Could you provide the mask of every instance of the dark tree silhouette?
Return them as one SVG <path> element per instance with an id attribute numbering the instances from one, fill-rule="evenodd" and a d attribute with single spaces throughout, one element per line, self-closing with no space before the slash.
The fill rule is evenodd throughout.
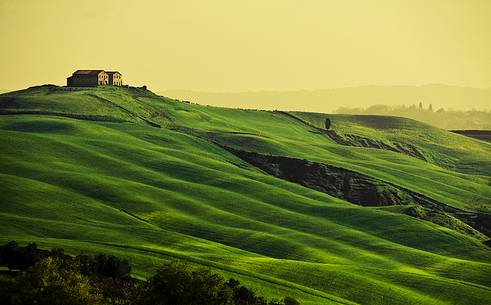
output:
<path id="1" fill-rule="evenodd" d="M 232 290 L 227 285 L 224 278 L 218 274 L 214 274 L 205 269 L 195 270 L 184 264 L 175 262 L 163 266 L 161 269 L 144 284 L 137 305 L 199 305 L 203 304 L 214 305 L 233 305 L 232 294 Z"/>
<path id="2" fill-rule="evenodd" d="M 329 130 L 331 126 L 331 122 L 329 118 L 326 118 L 325 121 L 325 126 L 326 130 Z"/>
<path id="3" fill-rule="evenodd" d="M 81 274 L 73 262 L 66 261 L 53 257 L 48 257 L 41 260 L 21 273 L 10 281 L 1 283 L 11 287 L 3 287 L 5 291 L 0 295 L 2 304 L 23 305 L 33 304 L 44 305 L 95 305 L 102 304 L 102 296 L 88 276 Z"/>
<path id="4" fill-rule="evenodd" d="M 184 263 L 174 262 L 165 265 L 146 281 L 139 280 L 130 276 L 131 268 L 129 262 L 112 255 L 98 254 L 94 256 L 80 255 L 74 257 L 65 254 L 62 248 L 47 250 L 39 249 L 34 242 L 22 247 L 13 241 L 0 247 L 0 266 L 8 266 L 13 271 L 3 272 L 0 276 L 0 304 L 13 305 L 90 305 L 203 305 L 299 305 L 298 301 L 290 297 L 269 300 L 256 294 L 252 289 L 242 286 L 238 280 L 232 279 L 228 280 L 208 269 L 195 269 Z"/>

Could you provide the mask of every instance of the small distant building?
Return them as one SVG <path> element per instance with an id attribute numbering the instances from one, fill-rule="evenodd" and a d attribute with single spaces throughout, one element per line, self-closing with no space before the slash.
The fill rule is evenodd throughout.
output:
<path id="1" fill-rule="evenodd" d="M 102 85 L 107 85 L 122 86 L 122 76 L 120 72 L 115 71 L 93 70 L 77 70 L 71 76 L 67 78 L 67 87 L 92 87 Z"/>
<path id="2" fill-rule="evenodd" d="M 109 84 L 115 86 L 121 86 L 123 85 L 122 80 L 122 74 L 117 71 L 106 71 L 109 77 Z"/>

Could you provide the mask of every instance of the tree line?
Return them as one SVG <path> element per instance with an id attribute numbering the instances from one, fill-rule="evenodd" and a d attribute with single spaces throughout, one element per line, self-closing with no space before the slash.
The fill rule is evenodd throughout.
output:
<path id="1" fill-rule="evenodd" d="M 405 117 L 417 120 L 443 129 L 452 130 L 491 130 L 491 111 L 485 111 L 471 110 L 467 111 L 447 109 L 442 108 L 434 109 L 433 104 L 424 105 L 421 101 L 417 104 L 396 106 L 380 105 L 375 105 L 365 108 L 355 108 L 341 107 L 334 111 L 334 113 L 341 114 L 366 115 L 384 115 Z"/>
<path id="2" fill-rule="evenodd" d="M 270 300 L 258 295 L 251 289 L 244 286 L 236 279 L 226 279 L 222 276 L 204 268 L 196 269 L 185 263 L 176 261 L 165 264 L 156 270 L 154 274 L 144 281 L 131 277 L 131 267 L 128 261 L 114 256 L 105 254 L 69 256 L 65 254 L 63 249 L 41 250 L 34 242 L 22 247 L 13 241 L 0 248 L 0 266 L 7 267 L 0 271 L 0 299 L 2 304 L 9 305 L 125 305 L 283 305 L 300 305 L 298 301 L 291 297 L 286 297 L 281 300 L 275 299 Z"/>

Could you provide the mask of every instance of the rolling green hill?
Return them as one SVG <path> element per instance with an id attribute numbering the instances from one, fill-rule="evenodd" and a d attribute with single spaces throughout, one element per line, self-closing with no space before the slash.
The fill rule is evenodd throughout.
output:
<path id="1" fill-rule="evenodd" d="M 82 89 L 42 86 L 0 95 L 0 191 L 2 195 L 0 215 L 0 243 L 16 240 L 22 242 L 37 241 L 42 247 L 62 247 L 74 253 L 82 251 L 113 253 L 130 260 L 137 276 L 144 277 L 165 260 L 179 259 L 206 266 L 242 282 L 271 297 L 291 295 L 308 304 L 485 304 L 491 302 L 491 250 L 487 245 L 490 236 L 491 188 L 491 144 L 435 128 L 411 120 L 392 117 L 329 115 L 310 113 L 229 109 L 204 106 L 161 97 L 143 89 L 106 87 Z M 326 117 L 333 123 L 329 131 L 323 128 Z"/>

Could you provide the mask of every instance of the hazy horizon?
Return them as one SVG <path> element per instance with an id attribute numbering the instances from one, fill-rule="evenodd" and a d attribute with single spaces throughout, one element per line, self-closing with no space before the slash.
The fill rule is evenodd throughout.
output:
<path id="1" fill-rule="evenodd" d="M 189 90 L 155 90 L 156 93 L 173 98 L 214 106 L 237 108 L 245 108 L 271 110 L 278 109 L 329 113 L 341 107 L 356 108 L 365 108 L 375 105 L 386 105 L 390 106 L 419 104 L 423 103 L 426 107 L 431 103 L 435 110 L 441 108 L 459 110 L 482 110 L 487 111 L 491 110 L 491 88 L 481 88 L 458 86 L 450 86 L 438 84 L 428 84 L 430 85 L 414 86 L 409 85 L 401 86 L 364 86 L 310 90 L 272 91 L 265 90 L 261 91 L 227 92 L 212 92 Z"/>
<path id="2" fill-rule="evenodd" d="M 47 83 L 63 85 L 66 78 L 76 69 L 104 69 L 122 71 L 125 83 L 138 86 L 146 85 L 155 91 L 183 88 L 187 90 L 214 92 L 275 91 L 313 90 L 365 86 L 388 86 L 438 84 L 482 88 L 491 86 L 491 41 L 489 37 L 491 2 L 486 0 L 448 1 L 426 0 L 407 1 L 311 0 L 303 3 L 296 0 L 243 1 L 215 0 L 206 1 L 190 0 L 101 1 L 90 0 L 76 3 L 60 0 L 35 1 L 31 0 L 1 0 L 0 5 L 0 34 L 3 46 L 0 50 L 0 89 L 9 90 Z"/>
<path id="3" fill-rule="evenodd" d="M 211 90 L 200 90 L 181 88 L 149 88 L 151 91 L 160 92 L 181 91 L 190 92 L 223 93 L 240 93 L 275 92 L 282 92 L 282 93 L 306 91 L 307 92 L 322 91 L 344 89 L 360 88 L 373 87 L 393 87 L 427 87 L 431 86 L 452 87 L 462 88 L 477 89 L 491 89 L 491 86 L 485 86 L 481 87 L 477 86 L 468 86 L 452 85 L 436 83 L 427 83 L 429 84 L 413 85 L 409 84 L 393 85 L 374 85 L 370 84 L 353 86 L 331 87 L 304 89 L 279 90 L 271 89 L 262 89 L 254 90 L 256 89 L 244 90 L 229 91 Z M 62 83 L 57 85 L 63 85 Z"/>

